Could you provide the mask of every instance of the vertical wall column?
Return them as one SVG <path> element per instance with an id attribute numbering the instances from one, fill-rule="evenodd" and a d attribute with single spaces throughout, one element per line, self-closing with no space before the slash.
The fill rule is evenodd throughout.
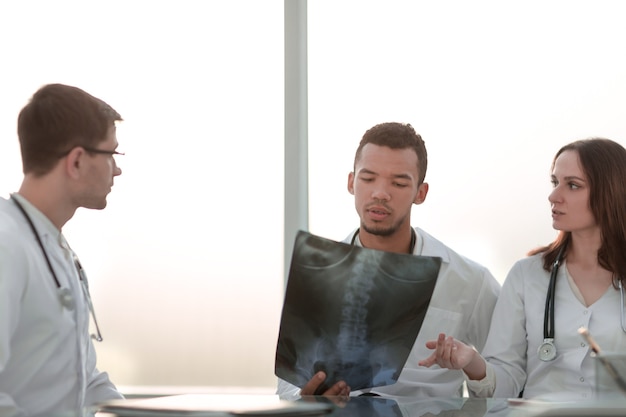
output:
<path id="1" fill-rule="evenodd" d="M 285 128 L 284 149 L 285 153 L 284 232 L 284 276 L 286 281 L 288 275 L 294 240 L 298 230 L 308 230 L 308 124 L 307 69 L 307 0 L 284 0 L 284 8 L 285 82 Z"/>

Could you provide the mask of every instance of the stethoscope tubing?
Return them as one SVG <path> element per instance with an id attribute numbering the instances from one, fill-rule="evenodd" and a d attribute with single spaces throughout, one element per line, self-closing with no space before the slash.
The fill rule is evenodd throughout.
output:
<path id="1" fill-rule="evenodd" d="M 552 267 L 546 300 L 544 315 L 544 340 L 538 349 L 538 356 L 543 361 L 552 361 L 556 356 L 556 347 L 554 343 L 555 337 L 555 289 L 559 268 L 562 263 L 567 244 L 562 246 Z M 624 294 L 623 283 L 619 279 L 618 286 L 620 293 L 620 324 L 623 332 L 626 333 L 626 325 L 624 315 Z"/>
<path id="2" fill-rule="evenodd" d="M 27 213 L 22 205 L 15 197 L 11 196 L 11 200 L 15 203 L 26 219 L 36 239 L 47 264 L 49 270 L 53 278 L 58 289 L 60 289 L 61 285 L 51 264 L 51 262 L 42 242 L 41 238 L 38 233 L 30 217 Z"/>
<path id="3" fill-rule="evenodd" d="M 545 361 L 552 361 L 556 356 L 556 347 L 554 343 L 555 335 L 555 302 L 556 282 L 560 265 L 563 259 L 564 252 L 567 246 L 565 243 L 561 248 L 553 265 L 551 272 L 546 299 L 544 314 L 544 338 L 543 342 L 538 349 L 538 355 L 540 360 Z"/>
<path id="4" fill-rule="evenodd" d="M 34 224 L 32 220 L 20 202 L 15 197 L 11 196 L 11 200 L 15 203 L 27 221 L 34 235 L 44 257 L 47 265 L 56 285 L 60 301 L 63 307 L 72 310 L 75 308 L 75 303 L 70 290 L 61 286 L 60 282 L 52 266 L 50 259 Z M 74 254 L 74 262 L 78 272 L 82 287 L 89 311 L 92 315 L 96 329 L 96 334 L 90 335 L 93 339 L 100 342 L 103 340 L 97 321 L 94 308 L 89 294 L 88 283 L 83 268 Z"/>

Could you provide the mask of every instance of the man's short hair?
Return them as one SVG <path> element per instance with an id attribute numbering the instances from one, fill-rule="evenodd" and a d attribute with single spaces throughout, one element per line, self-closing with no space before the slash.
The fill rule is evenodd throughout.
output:
<path id="1" fill-rule="evenodd" d="M 48 84 L 38 90 L 19 114 L 17 131 L 20 144 L 24 174 L 45 175 L 52 169 L 60 158 L 68 153 L 77 146 L 93 147 L 105 139 L 109 128 L 122 119 L 119 113 L 103 101 L 76 87 L 60 84 Z"/>
<path id="2" fill-rule="evenodd" d="M 355 154 L 354 167 L 356 170 L 356 165 L 361 156 L 362 150 L 365 145 L 369 143 L 380 146 L 384 146 L 393 149 L 404 149 L 409 148 L 414 150 L 417 156 L 418 162 L 418 166 L 419 180 L 418 184 L 423 184 L 427 169 L 427 153 L 423 139 L 421 137 L 410 124 L 406 124 L 395 122 L 386 122 L 374 126 L 366 131 L 360 142 L 359 146 Z"/>

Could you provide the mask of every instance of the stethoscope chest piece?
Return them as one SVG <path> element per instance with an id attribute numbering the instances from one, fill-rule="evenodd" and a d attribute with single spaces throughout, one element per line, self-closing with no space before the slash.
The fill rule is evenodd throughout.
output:
<path id="1" fill-rule="evenodd" d="M 539 359 L 545 362 L 551 361 L 555 359 L 556 355 L 556 348 L 554 344 L 553 339 L 546 338 L 542 344 L 538 347 L 538 353 Z"/>

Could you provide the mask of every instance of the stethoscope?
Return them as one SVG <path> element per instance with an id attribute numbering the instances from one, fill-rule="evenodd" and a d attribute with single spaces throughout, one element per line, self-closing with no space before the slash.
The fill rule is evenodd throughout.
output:
<path id="1" fill-rule="evenodd" d="M 56 284 L 58 295 L 61 305 L 69 310 L 74 310 L 76 305 L 75 301 L 69 288 L 62 287 L 58 278 L 51 264 L 51 262 L 33 222 L 20 202 L 15 197 L 11 196 L 11 200 L 17 205 L 29 224 L 32 231 L 36 238 L 47 264 L 49 270 Z M 79 278 L 88 307 L 90 313 L 93 319 L 96 330 L 96 334 L 92 334 L 91 338 L 99 342 L 103 340 L 96 318 L 95 312 L 89 291 L 87 278 L 81 264 L 76 255 L 72 252 L 75 266 L 79 274 Z"/>
<path id="2" fill-rule="evenodd" d="M 548 289 L 544 314 L 544 338 L 543 342 L 538 349 L 538 355 L 540 360 L 548 362 L 555 359 L 556 355 L 556 348 L 554 344 L 554 312 L 555 292 L 556 280 L 559 268 L 562 261 L 564 251 L 567 245 L 564 245 L 560 250 L 554 263 L 552 269 Z"/>
<path id="3" fill-rule="evenodd" d="M 619 323 L 622 327 L 622 331 L 626 334 L 626 326 L 624 323 L 624 287 L 622 283 L 622 282 L 621 278 L 617 283 L 617 288 L 619 288 L 619 297 L 620 301 L 619 308 L 620 315 L 619 316 Z"/>
<path id="4" fill-rule="evenodd" d="M 548 290 L 546 298 L 546 302 L 544 316 L 544 338 L 543 343 L 539 346 L 538 351 L 539 359 L 546 362 L 554 360 L 557 354 L 556 348 L 554 342 L 554 317 L 555 289 L 557 276 L 560 265 L 563 259 L 563 255 L 567 245 L 564 245 L 560 250 L 552 268 Z M 618 286 L 620 293 L 620 324 L 624 333 L 626 333 L 626 325 L 624 315 L 624 291 L 622 281 L 618 280 Z"/>

